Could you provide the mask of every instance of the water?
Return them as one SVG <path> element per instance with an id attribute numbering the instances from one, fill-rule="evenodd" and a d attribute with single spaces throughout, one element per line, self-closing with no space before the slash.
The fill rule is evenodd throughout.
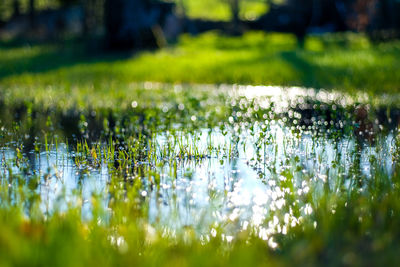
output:
<path id="1" fill-rule="evenodd" d="M 228 150 L 208 153 L 208 157 L 197 159 L 186 158 L 177 161 L 176 171 L 169 165 L 170 159 L 165 159 L 165 165 L 154 167 L 160 178 L 158 186 L 143 173 L 143 184 L 140 190 L 140 202 L 144 205 L 148 205 L 148 221 L 152 226 L 178 230 L 190 226 L 200 234 L 204 234 L 219 226 L 223 227 L 226 235 L 232 235 L 245 228 L 252 227 L 268 234 L 278 231 L 287 231 L 288 225 L 300 222 L 302 217 L 310 215 L 313 211 L 305 197 L 312 187 L 324 187 L 327 183 L 332 191 L 340 187 L 351 187 L 352 167 L 359 160 L 359 174 L 369 178 L 377 167 L 369 160 L 372 156 L 382 162 L 382 171 L 390 175 L 392 171 L 392 152 L 393 136 L 388 135 L 379 140 L 379 144 L 358 146 L 355 139 L 343 138 L 337 142 L 324 138 L 314 138 L 308 134 L 299 136 L 281 125 L 274 125 L 269 128 L 261 148 L 256 148 L 258 132 L 252 136 L 245 131 L 233 146 L 231 134 L 223 136 L 218 130 L 210 134 L 207 130 L 197 132 L 195 142 L 200 152 L 206 150 L 211 139 L 212 147 L 233 147 L 230 157 Z M 81 205 L 83 219 L 91 219 L 93 194 L 100 196 L 104 210 L 108 209 L 111 197 L 109 187 L 114 167 L 103 160 L 98 168 L 76 165 L 74 156 L 64 144 L 60 144 L 57 150 L 53 148 L 46 152 L 36 153 L 32 151 L 28 153 L 30 173 L 40 177 L 40 183 L 36 190 L 41 199 L 40 209 L 45 213 L 50 214 L 55 210 L 65 210 L 70 205 Z M 14 175 L 22 172 L 15 164 L 15 151 L 3 147 L 1 163 L 3 176 L 2 181 L 8 181 L 8 170 L 4 168 L 6 162 L 11 165 Z M 274 214 L 282 212 L 286 215 L 286 225 L 276 221 Z M 156 138 L 160 147 L 168 143 L 166 135 L 161 135 Z M 286 183 L 292 175 L 294 182 Z M 141 165 L 150 166 L 150 162 L 145 162 Z M 300 210 L 296 217 L 293 210 Z M 186 140 L 193 140 L 193 136 L 188 136 Z"/>
<path id="2" fill-rule="evenodd" d="M 356 100 L 342 97 L 336 93 L 317 92 L 294 87 L 284 95 L 274 87 L 265 88 L 260 96 L 259 87 L 240 87 L 230 93 L 230 103 L 235 109 L 219 127 L 193 130 L 187 132 L 180 130 L 162 131 L 137 142 L 138 149 L 133 149 L 136 145 L 125 140 L 121 144 L 113 146 L 106 142 L 97 143 L 98 152 L 89 147 L 86 152 L 78 151 L 76 146 L 63 143 L 48 145 L 47 150 L 27 149 L 18 150 L 18 141 L 8 142 L 1 148 L 0 169 L 2 186 L 7 183 L 11 191 L 17 192 L 22 183 L 17 178 L 28 181 L 37 179 L 37 185 L 31 188 L 40 198 L 40 210 L 45 214 L 65 211 L 71 206 L 81 206 L 82 220 L 91 220 L 94 208 L 94 198 L 99 200 L 105 213 L 104 220 L 113 216 L 113 202 L 128 199 L 125 194 L 129 185 L 138 184 L 138 193 L 135 199 L 145 212 L 143 219 L 153 227 L 161 229 L 170 234 L 185 229 L 192 229 L 203 238 L 215 235 L 216 231 L 223 231 L 228 241 L 240 231 L 252 230 L 261 238 L 267 240 L 274 233 L 285 233 L 313 214 L 313 206 L 323 194 L 363 189 L 374 174 L 381 173 L 390 177 L 393 171 L 393 151 L 395 147 L 395 130 L 386 129 L 381 123 L 369 127 L 361 125 L 344 132 L 347 121 L 340 114 L 335 117 L 325 110 L 322 117 L 314 110 L 309 115 L 309 99 L 313 98 L 316 103 L 323 103 L 324 108 L 336 115 L 336 108 L 354 105 Z M 274 114 L 258 120 L 252 119 L 260 108 Z M 18 194 L 9 193 L 12 204 L 21 201 Z M 193 123 L 198 118 L 188 112 Z M 109 149 L 118 147 L 116 153 Z M 303 104 L 305 112 L 298 108 Z"/>

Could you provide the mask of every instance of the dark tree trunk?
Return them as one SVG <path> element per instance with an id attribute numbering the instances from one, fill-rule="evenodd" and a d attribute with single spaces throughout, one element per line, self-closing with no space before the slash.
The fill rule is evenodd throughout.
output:
<path id="1" fill-rule="evenodd" d="M 123 19 L 122 15 L 124 7 L 124 0 L 106 0 L 105 5 L 105 18 L 106 38 L 106 42 L 108 47 L 113 49 L 117 47 L 120 43 L 122 37 L 119 32 L 123 24 Z"/>
<path id="2" fill-rule="evenodd" d="M 4 2 L 2 1 L 0 1 L 0 28 L 3 26 L 4 22 Z"/>
<path id="3" fill-rule="evenodd" d="M 393 0 L 381 0 L 379 4 L 380 10 L 378 14 L 380 22 L 380 25 L 377 26 L 381 29 L 387 29 L 393 31 L 394 35 L 395 36 L 399 37 L 400 35 L 400 16 L 398 15 L 400 11 L 400 2 Z"/>
<path id="4" fill-rule="evenodd" d="M 397 31 L 398 36 L 400 36 L 400 16 L 398 15 L 394 17 L 396 18 L 395 21 L 395 27 Z M 397 1 L 395 4 L 395 6 L 392 12 L 394 13 L 392 14 L 400 14 L 400 2 Z"/>
<path id="5" fill-rule="evenodd" d="M 167 12 L 165 9 L 166 4 L 160 3 L 154 3 L 147 0 L 106 0 L 105 5 L 105 15 L 106 43 L 110 49 L 127 49 L 134 48 L 153 47 L 157 46 L 157 36 L 160 32 L 160 24 L 164 14 Z"/>
<path id="6" fill-rule="evenodd" d="M 230 0 L 230 6 L 232 17 L 232 22 L 236 28 L 237 25 L 238 27 L 239 19 L 239 0 Z"/>
<path id="7" fill-rule="evenodd" d="M 13 17 L 18 17 L 20 14 L 20 4 L 18 0 L 14 0 L 13 3 Z"/>
<path id="8" fill-rule="evenodd" d="M 35 24 L 35 0 L 29 0 L 29 13 L 30 27 L 33 28 L 34 28 Z"/>

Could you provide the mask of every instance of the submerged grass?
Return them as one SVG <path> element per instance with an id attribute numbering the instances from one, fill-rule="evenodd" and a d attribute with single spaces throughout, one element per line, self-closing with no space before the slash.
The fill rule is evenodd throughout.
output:
<path id="1" fill-rule="evenodd" d="M 20 109 L 17 123 L 8 121 L 3 117 L 0 197 L 1 261 L 2 266 L 35 265 L 75 266 L 79 265 L 118 266 L 133 264 L 148 266 L 172 265 L 177 266 L 200 265 L 224 266 L 263 265 L 290 265 L 294 262 L 309 265 L 371 265 L 389 264 L 397 260 L 400 241 L 398 226 L 400 207 L 396 201 L 399 196 L 399 143 L 397 126 L 390 123 L 398 117 L 385 117 L 372 106 L 342 106 L 338 103 L 317 102 L 304 98 L 279 113 L 275 103 L 263 98 L 227 97 L 213 100 L 213 108 L 226 107 L 217 118 L 202 116 L 211 109 L 195 95 L 185 94 L 182 88 L 178 95 L 170 96 L 168 110 L 155 110 L 155 106 L 139 108 L 140 104 L 133 102 L 129 108 L 104 111 L 100 106 L 92 110 L 78 109 L 68 127 L 60 127 L 68 112 L 62 109 L 47 116 L 36 103 L 24 103 Z M 235 165 L 243 159 L 267 187 L 258 190 L 250 207 L 233 204 L 246 196 L 234 199 L 235 189 L 249 177 L 238 177 L 235 167 L 224 175 L 222 189 L 217 186 L 220 168 L 207 167 L 214 159 L 221 166 Z M 196 211 L 205 210 L 200 204 L 190 204 L 203 188 L 195 183 L 198 166 L 206 169 L 208 206 L 205 214 L 198 217 Z M 108 170 L 106 185 L 103 190 L 87 191 L 91 173 L 102 172 Z M 77 186 L 68 190 L 69 183 L 61 172 L 68 172 L 71 167 Z M 195 217 L 192 223 L 182 218 L 182 208 Z M 256 216 L 245 219 L 249 208 Z M 356 115 L 368 109 L 368 117 Z M 165 218 L 165 207 L 170 207 L 171 213 Z M 58 192 L 54 200 L 50 200 L 53 191 Z M 103 176 L 94 176 L 98 182 Z"/>

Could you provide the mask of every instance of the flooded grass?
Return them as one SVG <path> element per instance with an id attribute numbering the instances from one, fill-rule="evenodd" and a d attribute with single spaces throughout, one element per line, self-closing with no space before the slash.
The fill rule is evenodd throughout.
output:
<path id="1" fill-rule="evenodd" d="M 195 37 L 184 36 L 174 47 L 132 55 L 98 55 L 85 52 L 80 45 L 30 45 L 0 44 L 0 163 L 0 266 L 119 266 L 126 265 L 219 266 L 294 265 L 380 265 L 396 263 L 400 247 L 400 204 L 396 201 L 400 198 L 399 80 L 399 42 L 373 43 L 363 35 L 350 34 L 311 36 L 306 39 L 304 48 L 299 47 L 293 35 L 253 33 L 238 38 L 209 33 Z M 220 83 L 239 84 L 271 84 L 297 87 L 224 85 Z M 175 84 L 180 82 L 220 84 L 216 85 Z"/>
<path id="2" fill-rule="evenodd" d="M 48 96 L 3 98 L 1 103 L 0 198 L 0 257 L 6 265 L 93 265 L 110 266 L 131 264 L 148 265 L 289 265 L 294 262 L 310 265 L 358 265 L 391 263 L 398 257 L 400 212 L 399 170 L 400 142 L 398 131 L 400 112 L 395 95 L 371 99 L 366 95 L 353 96 L 342 93 L 300 88 L 237 86 L 187 86 L 148 83 L 131 85 L 125 96 L 88 98 L 86 103 L 76 104 L 49 91 Z"/>

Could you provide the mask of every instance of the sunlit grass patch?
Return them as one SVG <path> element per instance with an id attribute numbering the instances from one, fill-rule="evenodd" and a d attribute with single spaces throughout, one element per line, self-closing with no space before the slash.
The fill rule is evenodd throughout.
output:
<path id="1" fill-rule="evenodd" d="M 285 34 L 248 33 L 240 37 L 221 36 L 216 33 L 208 33 L 195 37 L 183 36 L 176 45 L 157 51 L 138 52 L 130 56 L 126 54 L 97 55 L 87 56 L 79 46 L 43 46 L 3 47 L 0 52 L 6 62 L 0 68 L 0 85 L 4 88 L 12 86 L 21 89 L 29 85 L 40 90 L 49 85 L 62 88 L 93 86 L 98 90 L 111 84 L 122 86 L 133 82 L 152 81 L 168 83 L 214 83 L 297 86 L 353 91 L 361 90 L 373 94 L 398 91 L 399 77 L 399 64 L 397 59 L 400 49 L 397 41 L 381 44 L 371 43 L 365 36 L 351 34 L 315 36 L 307 38 L 304 49 L 299 47 L 294 36 Z"/>
<path id="2" fill-rule="evenodd" d="M 228 1 L 224 0 L 205 0 L 201 1 L 191 0 L 185 0 L 181 1 L 174 1 L 177 5 L 177 12 L 183 14 L 182 5 L 184 10 L 184 14 L 190 18 L 229 21 L 232 16 Z M 268 6 L 265 1 L 255 0 L 246 0 L 244 1 L 240 1 L 240 15 L 239 13 L 241 19 L 252 20 L 264 14 L 268 10 Z"/>

